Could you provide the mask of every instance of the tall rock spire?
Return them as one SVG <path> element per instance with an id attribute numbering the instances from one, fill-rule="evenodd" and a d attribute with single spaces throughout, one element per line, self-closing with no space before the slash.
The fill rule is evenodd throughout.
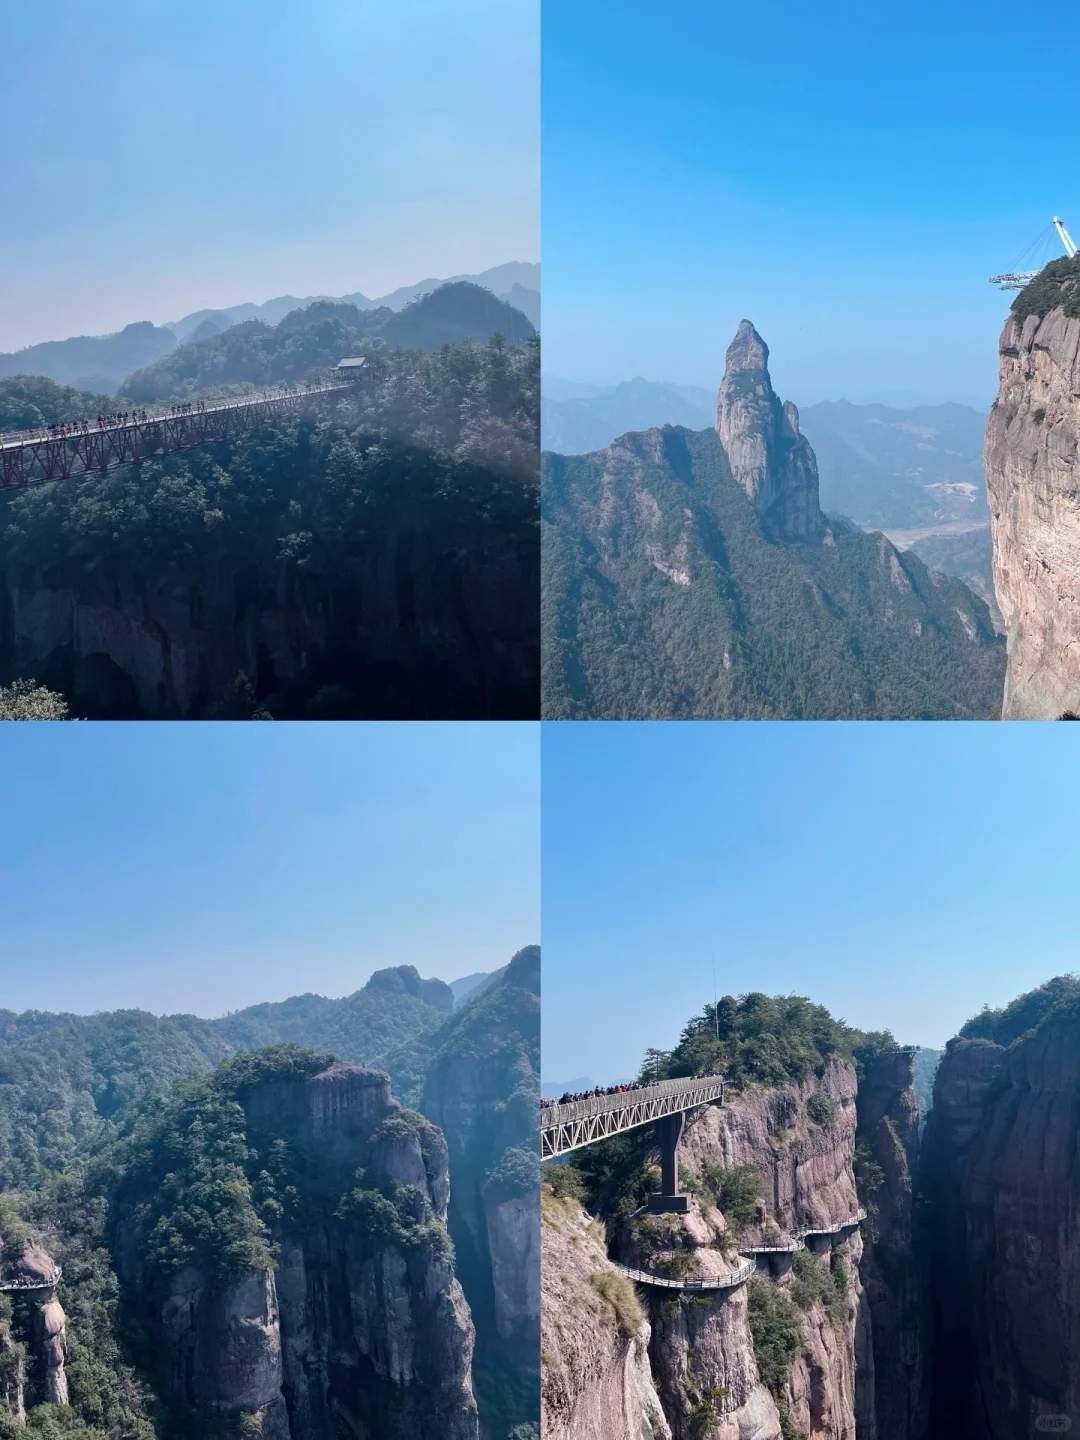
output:
<path id="1" fill-rule="evenodd" d="M 716 427 L 733 475 L 757 509 L 765 533 L 773 540 L 818 543 L 824 537 L 825 521 L 819 505 L 818 473 L 815 456 L 807 440 L 799 433 L 797 408 L 789 402 L 783 405 L 774 392 L 768 370 L 769 349 L 750 321 L 743 319 L 727 351 L 725 373 L 718 392 Z"/>

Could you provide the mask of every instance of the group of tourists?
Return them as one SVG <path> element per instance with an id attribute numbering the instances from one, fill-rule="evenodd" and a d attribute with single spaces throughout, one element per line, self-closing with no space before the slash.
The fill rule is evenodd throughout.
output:
<path id="1" fill-rule="evenodd" d="M 46 426 L 4 433 L 0 438 L 4 442 L 9 443 L 48 439 L 59 440 L 165 419 L 185 417 L 205 412 L 209 409 L 227 408 L 266 399 L 277 399 L 321 390 L 325 387 L 317 381 L 301 384 L 280 384 L 272 389 L 239 396 L 234 400 L 208 404 L 205 400 L 177 403 L 151 411 L 144 408 L 98 414 L 95 419 L 79 418 Z"/>
<path id="2" fill-rule="evenodd" d="M 565 1104 L 628 1093 L 642 1089 L 657 1082 L 654 1080 L 622 1083 L 606 1087 L 599 1087 L 583 1092 L 566 1092 L 556 1100 L 541 1098 L 541 1108 L 545 1109 L 555 1104 Z"/>
<path id="3" fill-rule="evenodd" d="M 641 1090 L 656 1084 L 660 1077 L 654 1077 L 648 1079 L 622 1083 L 604 1087 L 598 1087 L 582 1092 L 565 1092 L 557 1100 L 541 1097 L 540 1104 L 542 1111 L 556 1104 L 561 1105 L 620 1095 Z"/>

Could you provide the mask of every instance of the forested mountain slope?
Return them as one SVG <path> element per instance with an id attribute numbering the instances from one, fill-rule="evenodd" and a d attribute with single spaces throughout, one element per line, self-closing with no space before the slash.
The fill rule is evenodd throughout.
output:
<path id="1" fill-rule="evenodd" d="M 537 1323 L 528 1265 L 498 1249 L 500 1234 L 515 1244 L 517 1211 L 534 1211 L 538 952 L 531 949 L 455 1009 L 450 987 L 402 966 L 376 972 L 360 991 L 337 1001 L 311 994 L 243 1010 L 217 1020 L 118 1011 L 94 1016 L 0 1013 L 0 1267 L 37 1248 L 63 1270 L 48 1387 L 35 1310 L 0 1316 L 0 1356 L 8 1343 L 20 1382 L 0 1395 L 0 1435 L 28 1408 L 34 1425 L 53 1424 L 48 1406 L 64 1385 L 72 1407 L 64 1434 L 83 1440 L 199 1440 L 235 1423 L 280 1440 L 323 1440 L 327 1407 L 355 1415 L 360 1436 L 408 1434 L 434 1424 L 465 1440 L 475 1435 L 470 1304 L 478 1309 L 477 1390 L 488 1436 L 501 1440 L 536 1411 L 527 1372 L 500 1386 L 507 1356 L 522 1357 Z M 317 1387 L 299 1357 L 325 1346 L 373 1358 Z M 450 1190 L 458 1190 L 453 1230 L 476 1236 L 458 1282 L 445 1227 Z M 232 1317 L 243 1314 L 263 1338 L 243 1362 L 231 1349 Z M 375 1283 L 377 1297 L 355 1331 L 341 1330 L 338 1317 Z M 417 1363 L 396 1380 L 379 1356 L 392 1346 L 412 1347 Z M 398 1075 L 435 1124 L 397 1106 L 402 1091 L 379 1070 Z M 478 1048 L 491 1058 L 483 1087 L 466 1085 Z M 505 1315 L 492 1316 L 495 1267 Z M 314 1297 L 340 1292 L 326 1314 Z"/>

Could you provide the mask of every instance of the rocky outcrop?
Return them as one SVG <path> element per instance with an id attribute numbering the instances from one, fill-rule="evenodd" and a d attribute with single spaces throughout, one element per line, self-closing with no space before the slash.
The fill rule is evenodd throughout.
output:
<path id="1" fill-rule="evenodd" d="M 454 997 L 451 988 L 443 981 L 435 978 L 427 979 L 420 976 L 415 966 L 403 965 L 376 970 L 370 977 L 364 987 L 370 994 L 381 993 L 391 995 L 408 995 L 447 1013 L 454 1009 Z"/>
<path id="2" fill-rule="evenodd" d="M 1064 286 L 1056 305 L 1045 313 L 1015 313 L 1007 320 L 999 342 L 999 391 L 987 425 L 984 459 L 991 513 L 994 586 L 1007 633 L 1008 653 L 1003 709 L 1004 718 L 1056 718 L 1067 711 L 1080 711 L 1080 340 L 1080 318 L 1066 313 L 1077 282 Z"/>
<path id="3" fill-rule="evenodd" d="M 477 1415 L 471 1387 L 472 1321 L 455 1274 L 445 1232 L 449 1187 L 446 1145 L 435 1126 L 393 1102 L 385 1073 L 337 1062 L 305 1081 L 288 1076 L 262 1081 L 239 1093 L 250 1137 L 269 1155 L 287 1156 L 296 1199 L 277 1225 L 275 1267 L 227 1274 L 191 1262 L 162 1283 L 146 1266 L 137 1216 L 117 1237 L 121 1274 L 155 1336 L 154 1350 L 162 1389 L 175 1411 L 196 1415 L 211 1436 L 242 1423 L 268 1440 L 318 1440 L 335 1433 L 365 1440 L 407 1440 L 427 1432 L 454 1440 L 477 1440 Z"/>
<path id="4" fill-rule="evenodd" d="M 671 1440 L 672 1434 L 655 1388 L 649 1360 L 650 1327 L 632 1286 L 608 1260 L 603 1227 L 569 1197 L 557 1197 L 545 1189 L 543 1196 L 542 1335 L 541 1432 L 545 1440 Z"/>
<path id="5" fill-rule="evenodd" d="M 959 1038 L 950 1042 L 937 1077 L 926 1142 L 925 1167 L 933 1205 L 935 1326 L 934 1434 L 964 1434 L 970 1440 L 1012 1440 L 1015 1436 L 1063 1430 L 1080 1412 L 1080 1319 L 1075 1302 L 1080 1289 L 1080 1179 L 1076 1139 L 1080 1123 L 1080 1017 L 1075 1008 L 1050 1015 L 1006 1046 L 985 1038 Z"/>
<path id="6" fill-rule="evenodd" d="M 56 1294 L 61 1273 L 53 1257 L 36 1240 L 24 1244 L 14 1253 L 3 1253 L 11 1248 L 0 1246 L 0 1279 L 6 1288 L 0 1295 L 0 1414 L 20 1426 L 26 1423 L 26 1409 L 42 1403 L 67 1406 L 69 1398 L 66 1358 L 67 1316 Z"/>
<path id="7" fill-rule="evenodd" d="M 913 1086 L 914 1053 L 890 1050 L 873 1061 L 860 1082 L 857 1099 L 858 1126 L 856 1140 L 858 1155 L 880 1172 L 880 1180 L 869 1197 L 871 1215 L 865 1227 L 860 1274 L 865 1300 L 857 1353 L 859 1376 L 856 1417 L 859 1440 L 917 1440 L 926 1434 L 929 1393 L 929 1309 L 928 1276 L 916 1223 L 916 1196 L 919 1150 L 919 1107 Z"/>
<path id="8" fill-rule="evenodd" d="M 727 351 L 725 373 L 717 394 L 716 427 L 733 475 L 755 507 L 767 535 L 778 540 L 817 543 L 823 538 L 827 527 L 819 503 L 819 485 L 816 458 L 807 440 L 799 433 L 798 410 L 790 401 L 782 404 L 774 392 L 768 370 L 769 349 L 749 320 L 743 319 Z"/>

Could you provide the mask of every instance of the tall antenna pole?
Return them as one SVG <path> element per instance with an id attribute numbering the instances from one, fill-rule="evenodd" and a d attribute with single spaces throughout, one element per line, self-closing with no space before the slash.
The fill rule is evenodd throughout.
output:
<path id="1" fill-rule="evenodd" d="M 1077 253 L 1077 247 L 1060 216 L 1054 216 L 1052 222 L 1064 247 L 1067 256 L 1072 259 Z"/>

